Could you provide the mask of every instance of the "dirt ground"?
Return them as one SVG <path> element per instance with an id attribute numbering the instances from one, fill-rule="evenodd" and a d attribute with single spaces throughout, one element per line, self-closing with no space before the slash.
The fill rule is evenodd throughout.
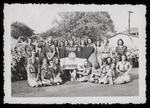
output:
<path id="1" fill-rule="evenodd" d="M 95 96 L 138 96 L 139 94 L 139 75 L 138 68 L 133 68 L 130 74 L 131 78 L 131 82 L 129 83 L 124 84 L 120 85 L 111 85 L 95 84 L 88 82 L 74 82 L 68 81 L 62 84 L 63 85 L 55 86 L 50 86 L 35 88 L 29 87 L 27 82 L 26 80 L 22 81 L 12 82 L 11 86 L 12 92 L 12 97 L 78 97 Z"/>

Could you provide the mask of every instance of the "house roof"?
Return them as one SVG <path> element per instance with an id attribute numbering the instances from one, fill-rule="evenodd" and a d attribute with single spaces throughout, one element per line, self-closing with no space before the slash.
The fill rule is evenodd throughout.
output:
<path id="1" fill-rule="evenodd" d="M 134 28 L 130 28 L 130 33 L 137 33 L 138 32 L 138 28 L 136 27 L 132 27 Z M 126 30 L 120 33 L 127 34 L 129 31 L 129 29 Z"/>
<path id="2" fill-rule="evenodd" d="M 130 36 L 133 37 L 137 37 L 138 39 L 138 35 L 132 35 L 132 33 L 138 33 L 138 28 L 136 27 L 134 27 L 130 29 L 130 34 L 131 32 Z M 118 33 L 114 34 L 114 35 L 109 37 L 108 39 L 116 36 L 120 34 L 124 35 L 129 36 L 128 30 L 125 30 L 125 31 Z"/>

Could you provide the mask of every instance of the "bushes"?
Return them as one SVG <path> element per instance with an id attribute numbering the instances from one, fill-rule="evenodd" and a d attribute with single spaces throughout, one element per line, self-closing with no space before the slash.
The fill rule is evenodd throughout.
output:
<path id="1" fill-rule="evenodd" d="M 11 75 L 12 81 L 21 80 L 26 79 L 27 78 L 25 66 L 25 60 L 24 45 L 22 44 L 14 44 L 16 45 L 12 45 L 11 53 L 12 57 L 11 64 Z"/>

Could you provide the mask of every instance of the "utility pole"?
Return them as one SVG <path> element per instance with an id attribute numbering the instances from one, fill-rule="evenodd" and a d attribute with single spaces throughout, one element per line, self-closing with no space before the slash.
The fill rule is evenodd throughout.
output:
<path id="1" fill-rule="evenodd" d="M 128 27 L 129 31 L 129 36 L 130 34 L 130 13 L 134 13 L 132 11 L 128 11 L 129 13 L 129 18 L 128 22 L 129 20 L 128 25 L 129 29 Z"/>

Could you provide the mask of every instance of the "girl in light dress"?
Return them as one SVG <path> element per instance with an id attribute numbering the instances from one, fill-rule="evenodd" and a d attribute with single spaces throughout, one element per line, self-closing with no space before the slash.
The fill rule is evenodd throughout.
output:
<path id="1" fill-rule="evenodd" d="M 112 50 L 110 46 L 107 44 L 109 43 L 108 39 L 104 39 L 103 41 L 103 45 L 101 47 L 101 59 L 109 57 L 113 58 L 112 57 Z"/>
<path id="2" fill-rule="evenodd" d="M 130 70 L 131 72 L 132 66 L 130 63 L 130 62 L 127 61 L 127 59 L 126 55 L 122 55 L 121 57 L 121 61 L 117 63 L 116 68 L 118 77 L 114 80 L 114 83 L 117 84 L 121 84 L 125 83 L 130 82 L 130 78 L 129 74 Z"/>
<path id="3" fill-rule="evenodd" d="M 95 50 L 96 57 L 97 61 L 101 67 L 102 63 L 101 52 L 101 44 L 99 40 L 97 40 Z"/>

